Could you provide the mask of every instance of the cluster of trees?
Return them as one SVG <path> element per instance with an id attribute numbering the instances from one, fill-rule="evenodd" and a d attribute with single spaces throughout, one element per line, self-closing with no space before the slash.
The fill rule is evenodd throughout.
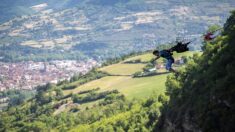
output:
<path id="1" fill-rule="evenodd" d="M 51 50 L 35 48 L 27 46 L 23 46 L 18 44 L 13 44 L 9 45 L 0 45 L 0 51 L 1 61 L 7 62 L 11 62 L 30 61 L 42 61 L 61 60 L 85 60 L 88 58 L 82 52 L 78 51 L 65 52 L 60 50 Z"/>
<path id="2" fill-rule="evenodd" d="M 94 68 L 95 69 L 93 69 L 86 74 L 85 75 L 81 75 L 81 74 L 73 76 L 70 80 L 70 84 L 72 82 L 79 81 L 80 83 L 78 84 L 82 85 L 80 84 L 84 84 L 92 80 L 100 79 L 101 78 L 110 75 L 106 72 L 102 71 L 98 71 L 98 70 Z"/>
<path id="3" fill-rule="evenodd" d="M 136 59 L 134 60 L 126 61 L 123 63 L 132 64 L 141 63 L 141 59 Z"/>
<path id="4" fill-rule="evenodd" d="M 142 76 L 143 72 L 141 71 L 137 71 L 139 72 L 136 72 L 132 75 L 135 79 L 135 77 L 139 77 Z"/>
<path id="5" fill-rule="evenodd" d="M 72 98 L 72 99 L 74 103 L 78 103 L 80 104 L 94 101 L 104 98 L 108 95 L 112 94 L 116 94 L 120 93 L 116 90 L 110 91 L 98 92 L 94 92 L 94 90 L 92 90 L 88 93 L 86 93 L 86 95 L 80 93 L 78 94 L 73 95 Z"/>
<path id="6" fill-rule="evenodd" d="M 155 62 L 151 62 L 151 61 L 148 63 L 147 64 L 143 69 L 144 72 L 148 72 L 150 68 L 151 69 L 155 67 Z"/>
<path id="7" fill-rule="evenodd" d="M 37 103 L 41 105 L 50 103 L 56 100 L 60 100 L 60 99 L 64 98 L 63 92 L 61 88 L 60 87 L 56 87 L 56 85 L 48 83 L 49 84 L 47 84 L 44 86 L 40 86 L 36 88 L 37 90 L 37 94 L 35 95 L 35 99 Z"/>
<path id="8" fill-rule="evenodd" d="M 6 91 L 0 92 L 0 99 L 3 98 L 8 98 L 8 101 L 7 102 L 9 107 L 18 105 L 23 103 L 29 99 L 33 97 L 34 97 L 35 93 L 35 91 L 17 90 L 10 90 Z"/>
<path id="9" fill-rule="evenodd" d="M 98 91 L 99 90 L 101 89 L 98 87 L 97 88 L 89 90 L 86 90 L 78 92 L 78 94 L 84 94 Z"/>

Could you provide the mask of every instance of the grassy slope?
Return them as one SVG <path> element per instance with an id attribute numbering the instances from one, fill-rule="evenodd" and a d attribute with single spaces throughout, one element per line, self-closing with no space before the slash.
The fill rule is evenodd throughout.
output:
<path id="1" fill-rule="evenodd" d="M 111 74 L 116 75 L 125 75 L 123 76 L 109 76 L 96 80 L 90 82 L 71 90 L 65 90 L 64 93 L 67 94 L 72 93 L 76 93 L 80 91 L 97 88 L 98 87 L 102 88 L 101 89 L 100 91 L 104 91 L 116 89 L 130 99 L 133 98 L 144 98 L 150 96 L 152 92 L 156 92 L 160 94 L 164 92 L 165 90 L 165 84 L 166 78 L 168 74 L 164 74 L 156 76 L 140 78 L 133 78 L 130 76 L 124 76 L 126 75 L 130 75 L 138 71 L 141 71 L 142 69 L 146 64 L 139 63 L 137 64 L 124 64 L 123 62 L 129 60 L 141 59 L 142 62 L 147 62 L 151 60 L 154 56 L 152 54 L 148 53 L 148 54 L 141 55 L 127 59 L 122 62 L 101 68 L 99 70 L 105 71 Z M 177 58 L 181 56 L 191 56 L 196 52 L 184 52 L 186 53 L 177 54 L 173 55 Z M 159 60 L 160 63 L 163 60 Z"/>
<path id="2" fill-rule="evenodd" d="M 141 59 L 142 62 L 146 62 L 152 59 L 153 57 L 154 56 L 150 53 L 146 54 L 145 54 L 133 57 L 127 59 L 124 61 L 136 60 L 137 59 Z"/>
<path id="3" fill-rule="evenodd" d="M 141 71 L 141 69 L 146 65 L 144 64 L 125 64 L 119 63 L 117 64 L 111 65 L 100 69 L 101 71 L 105 71 L 111 74 L 116 75 L 131 75 L 135 73 L 137 71 Z"/>

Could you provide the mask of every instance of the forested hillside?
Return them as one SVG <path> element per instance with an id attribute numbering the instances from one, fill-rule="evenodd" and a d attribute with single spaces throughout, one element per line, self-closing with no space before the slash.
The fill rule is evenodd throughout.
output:
<path id="1" fill-rule="evenodd" d="M 153 48 L 160 44 L 174 42 L 176 37 L 183 37 L 189 39 L 199 38 L 205 32 L 209 26 L 214 24 L 221 25 L 224 23 L 229 14 L 228 12 L 234 8 L 235 4 L 233 0 L 217 0 L 213 1 L 191 0 L 186 1 L 182 0 L 178 1 L 170 0 L 115 0 L 65 0 L 62 2 L 57 2 L 57 0 L 21 0 L 17 1 L 9 0 L 0 1 L 0 11 L 1 15 L 0 22 L 0 61 L 10 62 L 25 61 L 75 60 L 84 60 L 88 58 L 92 58 L 98 61 L 119 57 L 128 54 L 132 52 L 145 51 Z M 200 38 L 189 48 L 196 49 L 200 49 Z M 1 24 L 1 19 L 4 19 L 13 18 Z"/>
<path id="2" fill-rule="evenodd" d="M 38 10 L 34 10 L 33 6 L 47 3 L 47 7 L 44 9 L 48 9 L 48 8 L 56 10 L 60 10 L 65 9 L 71 7 L 73 7 L 75 3 L 79 3 L 78 2 L 77 0 L 66 0 L 58 2 L 57 0 L 16 0 L 18 1 L 12 0 L 1 0 L 0 5 L 0 12 L 1 14 L 0 23 L 6 22 L 17 17 L 36 14 L 38 13 Z"/>
<path id="3" fill-rule="evenodd" d="M 167 93 L 170 97 L 169 103 L 164 106 L 162 110 L 162 115 L 160 120 L 157 125 L 156 130 L 161 131 L 178 131 L 180 132 L 185 131 L 222 132 L 231 132 L 235 130 L 235 102 L 235 55 L 235 11 L 233 11 L 232 14 L 225 24 L 223 34 L 214 41 L 206 43 L 205 50 L 201 57 L 194 56 L 194 61 L 189 62 L 188 66 L 183 70 L 181 71 L 179 76 L 169 76 L 166 84 L 167 88 Z"/>

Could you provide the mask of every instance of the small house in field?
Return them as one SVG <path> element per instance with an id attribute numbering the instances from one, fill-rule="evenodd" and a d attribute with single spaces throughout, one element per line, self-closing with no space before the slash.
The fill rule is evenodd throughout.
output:
<path id="1" fill-rule="evenodd" d="M 175 60 L 175 64 L 180 65 L 186 64 L 185 63 L 185 62 L 183 58 L 179 58 L 181 59 L 177 59 Z"/>

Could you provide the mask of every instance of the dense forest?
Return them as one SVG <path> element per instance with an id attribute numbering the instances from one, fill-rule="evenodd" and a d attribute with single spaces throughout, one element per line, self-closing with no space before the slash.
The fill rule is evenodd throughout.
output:
<path id="1" fill-rule="evenodd" d="M 110 132 L 115 131 L 122 132 L 127 131 L 132 132 L 136 131 L 140 132 L 155 131 L 220 131 L 233 131 L 235 122 L 234 108 L 235 108 L 234 92 L 235 72 L 234 68 L 235 62 L 235 58 L 234 54 L 235 50 L 235 12 L 234 10 L 224 26 L 224 30 L 221 35 L 211 42 L 205 42 L 205 47 L 204 52 L 201 56 L 196 55 L 191 59 L 187 60 L 187 64 L 185 68 L 181 68 L 178 75 L 173 74 L 169 76 L 166 82 L 167 91 L 165 95 L 157 95 L 153 94 L 151 97 L 141 100 L 129 100 L 117 91 L 97 92 L 98 87 L 88 91 L 82 91 L 76 94 L 64 95 L 61 89 L 69 89 L 73 87 L 71 82 L 62 82 L 57 85 L 49 84 L 38 88 L 35 97 L 17 106 L 11 107 L 0 113 L 0 131 L 82 131 L 105 131 Z M 77 109 L 76 105 L 72 105 L 68 111 L 59 113 L 54 111 L 60 110 L 64 104 L 71 104 L 68 102 L 77 102 L 80 106 L 90 101 L 94 101 L 98 99 L 102 99 L 99 103 L 91 108 L 87 107 L 83 109 Z M 74 80 L 81 80 L 81 83 L 85 83 L 90 80 L 93 80 L 107 75 L 94 69 L 90 74 L 74 78 Z"/>

